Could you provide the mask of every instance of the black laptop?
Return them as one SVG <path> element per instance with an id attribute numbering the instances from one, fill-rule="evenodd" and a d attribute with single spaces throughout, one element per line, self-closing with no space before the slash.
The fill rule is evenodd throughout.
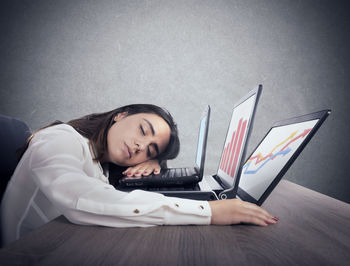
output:
<path id="1" fill-rule="evenodd" d="M 243 165 L 237 195 L 240 199 L 254 203 L 258 205 L 262 204 L 270 194 L 313 136 L 323 123 L 330 113 L 330 110 L 323 110 L 321 111 L 281 121 L 274 124 Z"/>
<path id="2" fill-rule="evenodd" d="M 169 168 L 161 169 L 160 174 L 153 174 L 139 178 L 124 178 L 119 180 L 120 187 L 139 188 L 145 187 L 150 188 L 168 187 L 175 186 L 179 187 L 186 186 L 192 186 L 196 184 L 202 180 L 204 169 L 206 150 L 208 133 L 210 117 L 210 108 L 209 104 L 206 108 L 200 121 L 197 149 L 197 153 L 194 167 L 178 168 Z"/>

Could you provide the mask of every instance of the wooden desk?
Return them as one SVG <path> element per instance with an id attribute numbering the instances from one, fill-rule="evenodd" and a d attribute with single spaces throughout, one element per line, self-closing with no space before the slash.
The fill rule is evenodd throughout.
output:
<path id="1" fill-rule="evenodd" d="M 350 205 L 323 195 L 287 181 L 282 181 L 262 207 L 281 219 L 278 224 L 265 227 L 246 225 L 222 226 L 162 226 L 147 228 L 111 228 L 95 226 L 81 226 L 72 224 L 63 217 L 58 218 L 10 245 L 0 250 L 0 265 L 7 265 L 117 265 L 232 265 L 236 264 L 245 265 L 349 265 L 350 259 Z"/>

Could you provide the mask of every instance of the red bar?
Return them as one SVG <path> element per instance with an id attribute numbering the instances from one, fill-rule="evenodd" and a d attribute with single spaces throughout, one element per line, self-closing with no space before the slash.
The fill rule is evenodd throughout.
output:
<path id="1" fill-rule="evenodd" d="M 225 154 L 225 148 L 224 148 L 221 159 L 219 166 L 219 169 L 221 169 L 222 165 L 222 160 Z"/>
<path id="2" fill-rule="evenodd" d="M 236 131 L 236 134 L 233 147 L 231 151 L 230 152 L 231 155 L 230 158 L 229 162 L 228 167 L 225 172 L 229 175 L 233 159 L 235 156 L 236 148 L 239 137 L 239 134 L 241 130 L 242 122 L 242 117 L 239 122 L 238 127 Z"/>
<path id="3" fill-rule="evenodd" d="M 230 142 L 228 142 L 225 148 L 225 153 L 222 160 L 222 165 L 221 170 L 224 171 L 225 165 L 227 164 L 225 164 L 228 154 L 228 153 Z"/>
<path id="4" fill-rule="evenodd" d="M 235 135 L 236 131 L 235 133 L 234 131 L 230 142 L 228 143 L 227 148 L 227 155 L 225 159 L 223 170 L 225 172 L 227 171 L 228 161 L 230 157 L 231 153 L 231 149 L 232 149 L 233 142 Z"/>
<path id="5" fill-rule="evenodd" d="M 239 140 L 236 151 L 235 152 L 235 157 L 233 165 L 231 169 L 231 171 L 230 176 L 233 177 L 235 177 L 234 176 L 236 169 L 239 155 L 241 150 L 243 139 L 245 132 L 247 124 L 247 120 L 245 120 L 243 124 L 242 128 L 240 132 Z"/>
<path id="6" fill-rule="evenodd" d="M 222 169 L 223 167 L 223 162 L 227 152 L 227 147 L 225 147 L 223 153 L 220 165 L 220 167 L 218 168 Z"/>
<path id="7" fill-rule="evenodd" d="M 224 169 L 225 165 L 225 161 L 227 157 L 228 153 L 228 147 L 229 143 L 228 143 L 225 148 L 225 152 L 222 162 L 222 168 L 220 169 Z"/>

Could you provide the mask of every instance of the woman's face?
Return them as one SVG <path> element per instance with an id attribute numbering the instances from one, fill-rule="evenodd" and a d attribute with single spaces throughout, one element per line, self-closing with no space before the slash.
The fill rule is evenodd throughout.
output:
<path id="1" fill-rule="evenodd" d="M 114 119 L 115 123 L 112 125 L 107 134 L 107 140 L 108 154 L 104 160 L 122 166 L 132 166 L 156 157 L 156 156 L 164 151 L 168 144 L 170 137 L 170 127 L 162 118 L 155 114 L 143 113 L 128 115 L 125 113 L 119 113 Z"/>

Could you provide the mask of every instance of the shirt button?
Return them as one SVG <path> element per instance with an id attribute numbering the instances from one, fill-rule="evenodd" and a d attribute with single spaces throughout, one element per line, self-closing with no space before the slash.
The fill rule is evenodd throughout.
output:
<path id="1" fill-rule="evenodd" d="M 135 208 L 134 213 L 138 214 L 140 212 L 137 208 L 136 210 Z"/>
<path id="2" fill-rule="evenodd" d="M 201 204 L 199 207 L 200 209 L 204 209 L 204 208 Z"/>
<path id="3" fill-rule="evenodd" d="M 179 207 L 179 205 L 177 204 L 173 204 L 177 207 Z"/>

